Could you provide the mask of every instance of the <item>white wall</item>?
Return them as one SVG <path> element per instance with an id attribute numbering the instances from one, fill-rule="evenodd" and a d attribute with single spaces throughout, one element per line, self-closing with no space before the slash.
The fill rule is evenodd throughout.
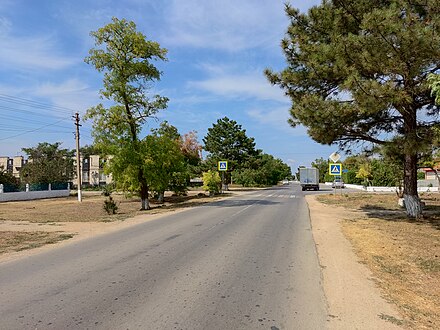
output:
<path id="1" fill-rule="evenodd" d="M 0 202 L 13 201 L 17 201 L 32 200 L 50 198 L 62 197 L 66 197 L 70 195 L 70 190 L 53 190 L 49 191 L 36 191 L 22 192 L 18 192 L 0 193 Z"/>

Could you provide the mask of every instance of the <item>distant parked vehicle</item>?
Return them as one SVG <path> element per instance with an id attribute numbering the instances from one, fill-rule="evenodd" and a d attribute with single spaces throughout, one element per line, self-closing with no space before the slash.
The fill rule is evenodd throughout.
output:
<path id="1" fill-rule="evenodd" d="M 332 184 L 332 188 L 345 188 L 344 181 L 343 183 L 342 179 L 335 179 Z"/>

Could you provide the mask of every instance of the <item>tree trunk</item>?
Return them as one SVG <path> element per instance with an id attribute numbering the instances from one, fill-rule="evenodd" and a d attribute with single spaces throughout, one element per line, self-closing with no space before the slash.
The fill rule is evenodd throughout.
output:
<path id="1" fill-rule="evenodd" d="M 404 196 L 406 210 L 408 217 L 417 219 L 422 216 L 422 204 L 418 196 L 417 187 L 417 155 L 405 155 L 404 174 Z"/>
<path id="2" fill-rule="evenodd" d="M 141 206 L 141 210 L 149 210 L 150 208 L 148 197 L 148 192 L 149 188 L 147 183 L 145 179 L 144 180 L 143 170 L 141 169 L 139 169 L 138 175 L 138 179 L 140 183 L 140 188 Z"/>
<path id="3" fill-rule="evenodd" d="M 150 209 L 149 202 L 148 198 L 142 197 L 141 198 L 141 210 L 148 210 Z"/>
<path id="4" fill-rule="evenodd" d="M 147 186 L 146 190 L 143 188 L 141 188 L 141 210 L 149 210 L 150 208 L 148 196 L 148 188 Z"/>
<path id="5" fill-rule="evenodd" d="M 422 205 L 420 200 L 418 196 L 410 195 L 404 195 L 404 204 L 406 208 L 407 215 L 411 218 L 419 219 L 422 215 Z"/>
<path id="6" fill-rule="evenodd" d="M 164 192 L 160 192 L 158 195 L 158 202 L 160 203 L 164 203 Z"/>

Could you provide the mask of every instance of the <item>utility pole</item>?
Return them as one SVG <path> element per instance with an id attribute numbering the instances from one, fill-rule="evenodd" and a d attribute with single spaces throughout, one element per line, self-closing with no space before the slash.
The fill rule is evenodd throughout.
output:
<path id="1" fill-rule="evenodd" d="M 81 168 L 80 147 L 80 138 L 79 127 L 82 126 L 79 122 L 80 122 L 79 113 L 75 113 L 75 116 L 72 117 L 75 119 L 76 131 L 75 138 L 76 136 L 76 161 L 77 177 L 77 181 L 78 201 L 80 202 L 82 201 L 81 188 L 82 181 L 81 178 Z"/>

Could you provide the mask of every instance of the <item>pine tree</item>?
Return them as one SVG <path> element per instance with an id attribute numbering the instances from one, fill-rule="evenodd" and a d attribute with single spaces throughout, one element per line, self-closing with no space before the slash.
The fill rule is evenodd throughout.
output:
<path id="1" fill-rule="evenodd" d="M 439 113 L 427 81 L 427 75 L 440 69 L 440 8 L 436 0 L 358 0 L 325 0 L 321 5 L 313 7 L 304 15 L 287 4 L 286 11 L 291 23 L 282 44 L 282 49 L 289 65 L 279 73 L 268 69 L 265 73 L 272 83 L 280 86 L 292 100 L 289 123 L 294 127 L 300 124 L 307 126 L 310 137 L 323 144 L 337 144 L 343 149 L 349 150 L 357 144 L 367 148 L 374 145 L 381 145 L 402 156 L 404 172 L 404 196 L 408 216 L 417 218 L 423 214 L 417 191 L 417 164 L 419 155 L 431 142 Z"/>

